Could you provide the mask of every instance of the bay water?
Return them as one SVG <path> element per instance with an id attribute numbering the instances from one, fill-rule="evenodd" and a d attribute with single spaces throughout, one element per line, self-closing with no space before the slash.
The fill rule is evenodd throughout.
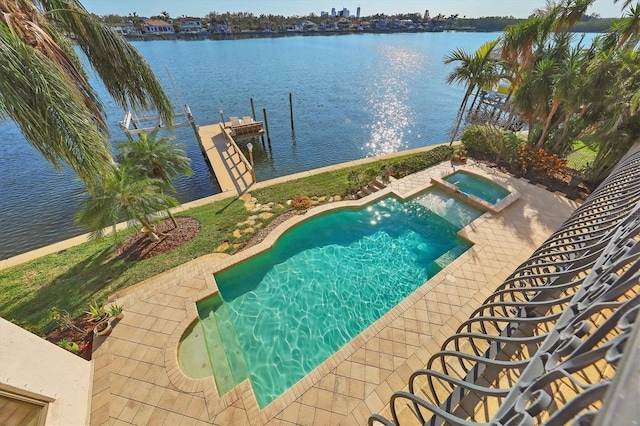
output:
<path id="1" fill-rule="evenodd" d="M 446 142 L 464 91 L 463 87 L 445 83 L 454 65 L 443 65 L 443 58 L 456 47 L 472 51 L 486 41 L 498 37 L 500 33 L 444 33 L 360 34 L 337 36 L 300 36 L 235 40 L 151 41 L 133 43 L 155 71 L 178 110 L 187 102 L 199 126 L 220 121 L 220 109 L 225 117 L 251 115 L 250 98 L 254 100 L 257 119 L 262 120 L 266 108 L 272 145 L 253 141 L 256 176 L 259 181 L 347 161 Z M 85 192 L 82 183 L 68 170 L 56 171 L 27 143 L 14 123 L 0 122 L 0 260 L 89 231 L 74 223 L 74 214 Z M 175 130 L 175 140 L 183 145 L 192 162 L 193 176 L 179 178 L 175 183 L 178 200 L 186 202 L 221 192 L 205 161 L 191 127 Z M 104 102 L 113 145 L 127 138 L 117 125 L 125 114 L 112 100 L 95 75 L 89 76 Z M 292 134 L 289 114 L 289 92 L 293 97 L 295 138 Z M 246 141 L 239 144 L 246 152 Z"/>

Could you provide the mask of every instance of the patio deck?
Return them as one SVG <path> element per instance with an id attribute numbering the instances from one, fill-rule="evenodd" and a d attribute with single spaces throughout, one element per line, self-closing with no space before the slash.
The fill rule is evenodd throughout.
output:
<path id="1" fill-rule="evenodd" d="M 94 346 L 94 373 L 91 424 L 151 424 L 288 425 L 365 425 L 370 414 L 381 411 L 394 390 L 402 388 L 413 371 L 424 366 L 428 359 L 484 299 L 559 226 L 565 221 L 577 205 L 570 200 L 519 180 L 479 166 L 469 165 L 463 167 L 510 186 L 520 192 L 520 199 L 499 214 L 487 213 L 462 230 L 461 235 L 474 243 L 473 247 L 457 259 L 265 408 L 260 411 L 248 381 L 219 398 L 212 378 L 195 380 L 184 377 L 177 364 L 177 347 L 181 334 L 196 316 L 195 302 L 215 289 L 212 271 L 231 262 L 254 255 L 261 247 L 254 246 L 232 257 L 224 257 L 214 254 L 202 257 L 129 288 L 118 295 L 118 301 L 125 304 L 126 314 L 106 339 L 96 338 Z M 388 188 L 404 196 L 418 192 L 429 186 L 431 177 L 440 177 L 453 171 L 447 162 L 392 183 Z M 283 224 L 264 241 L 273 241 L 287 226 Z M 315 208 L 330 209 L 333 205 L 329 204 Z"/>

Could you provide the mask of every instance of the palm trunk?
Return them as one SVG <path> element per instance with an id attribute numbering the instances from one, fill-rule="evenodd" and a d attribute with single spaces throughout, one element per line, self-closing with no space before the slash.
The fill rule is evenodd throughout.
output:
<path id="1" fill-rule="evenodd" d="M 457 136 L 464 113 L 468 99 L 474 89 L 470 85 L 466 92 L 460 107 L 459 113 L 458 114 L 456 126 L 451 138 L 450 145 L 448 146 L 451 146 Z"/>
<path id="2" fill-rule="evenodd" d="M 139 222 L 145 227 L 147 231 L 146 230 L 147 235 L 151 241 L 158 241 L 159 237 L 156 232 L 155 229 L 152 224 L 148 221 L 146 217 L 142 216 L 138 218 Z"/>
<path id="3" fill-rule="evenodd" d="M 556 142 L 553 147 L 553 152 L 558 152 L 560 146 L 564 141 L 567 135 L 568 129 L 568 124 L 570 120 L 570 115 L 566 114 L 565 120 L 563 122 L 563 130 L 561 136 Z"/>
<path id="4" fill-rule="evenodd" d="M 552 105 L 551 109 L 545 121 L 541 136 L 536 145 L 536 148 L 539 149 L 544 146 L 545 139 L 548 133 L 551 123 L 551 121 L 560 104 L 560 101 L 554 101 Z"/>
<path id="5" fill-rule="evenodd" d="M 482 90 L 479 86 L 478 89 L 475 94 L 474 99 L 473 97 L 472 103 L 469 108 L 469 111 L 473 110 L 473 108 L 476 102 L 479 95 Z"/>
<path id="6" fill-rule="evenodd" d="M 178 226 L 177 222 L 175 218 L 172 214 L 170 210 L 167 207 L 166 212 L 170 218 L 174 226 L 174 228 L 177 228 Z"/>

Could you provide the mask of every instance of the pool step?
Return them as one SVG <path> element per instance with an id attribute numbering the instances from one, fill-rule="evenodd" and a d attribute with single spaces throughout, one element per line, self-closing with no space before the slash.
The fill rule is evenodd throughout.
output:
<path id="1" fill-rule="evenodd" d="M 373 180 L 372 180 L 368 185 L 357 192 L 357 198 L 362 198 L 369 195 L 374 193 L 382 189 L 386 188 L 387 185 L 382 182 L 377 178 Z"/>
<path id="2" fill-rule="evenodd" d="M 220 396 L 232 389 L 236 384 L 234 380 L 229 362 L 228 362 L 221 336 L 218 328 L 217 319 L 213 311 L 210 311 L 206 317 L 201 319 L 203 330 L 207 344 L 207 348 L 210 362 L 217 388 Z"/>
<path id="3" fill-rule="evenodd" d="M 185 335 L 181 341 L 178 348 L 178 360 L 180 367 L 186 376 L 195 379 L 199 379 L 213 376 L 213 372 L 205 339 L 203 325 L 201 321 L 197 321 L 189 331 Z"/>
<path id="4" fill-rule="evenodd" d="M 465 245 L 457 245 L 457 246 L 443 254 L 437 259 L 433 262 L 441 268 L 445 267 L 452 262 L 458 257 L 464 253 L 469 247 Z"/>
<path id="5" fill-rule="evenodd" d="M 249 378 L 249 372 L 239 340 L 237 333 L 230 317 L 228 305 L 224 303 L 215 310 L 215 314 L 219 331 L 224 349 L 235 385 L 239 384 L 244 380 Z"/>

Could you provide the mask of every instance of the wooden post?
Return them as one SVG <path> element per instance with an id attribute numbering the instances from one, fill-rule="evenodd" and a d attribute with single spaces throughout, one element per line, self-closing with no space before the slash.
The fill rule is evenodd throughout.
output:
<path id="1" fill-rule="evenodd" d="M 263 109 L 263 112 L 267 137 L 268 144 L 271 145 L 269 129 L 268 124 L 267 114 L 266 109 Z"/>
<path id="2" fill-rule="evenodd" d="M 292 100 L 292 94 L 290 93 L 289 94 L 290 110 L 290 114 L 291 126 L 292 134 L 295 138 L 294 121 L 293 111 Z"/>
<path id="3" fill-rule="evenodd" d="M 252 115 L 253 120 L 256 121 L 256 117 L 254 105 L 253 98 L 250 98 L 250 102 Z"/>

